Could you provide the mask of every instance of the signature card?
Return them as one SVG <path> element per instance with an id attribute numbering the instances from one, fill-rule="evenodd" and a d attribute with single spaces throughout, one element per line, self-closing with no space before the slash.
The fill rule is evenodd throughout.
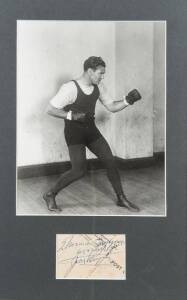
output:
<path id="1" fill-rule="evenodd" d="M 122 280 L 126 279 L 126 255 L 125 234 L 56 234 L 56 278 L 59 279 L 122 279 Z"/>

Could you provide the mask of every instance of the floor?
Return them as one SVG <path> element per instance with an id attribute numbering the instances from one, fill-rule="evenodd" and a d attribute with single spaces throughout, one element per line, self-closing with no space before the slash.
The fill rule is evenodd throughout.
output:
<path id="1" fill-rule="evenodd" d="M 109 216 L 113 215 L 120 216 L 166 216 L 165 189 L 165 183 L 164 166 L 160 164 L 149 167 L 140 169 L 129 169 L 124 171 L 120 171 L 121 178 L 124 190 L 129 200 L 136 204 L 140 207 L 140 212 L 136 213 L 130 212 L 125 208 L 121 208 L 115 205 L 116 197 L 105 174 L 105 170 L 92 171 L 86 176 L 73 183 L 58 194 L 56 200 L 58 205 L 62 208 L 62 212 L 58 213 L 51 212 L 47 210 L 45 202 L 42 198 L 42 194 L 55 182 L 59 175 L 38 177 L 19 180 L 17 182 L 17 192 L 16 211 L 17 215 L 49 215 L 53 216 L 70 215 L 105 215 Z"/>

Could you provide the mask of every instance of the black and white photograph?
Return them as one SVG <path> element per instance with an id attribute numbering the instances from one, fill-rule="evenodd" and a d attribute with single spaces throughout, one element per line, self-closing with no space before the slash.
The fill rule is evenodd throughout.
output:
<path id="1" fill-rule="evenodd" d="M 0 50 L 1 97 L 0 124 L 0 187 L 0 300 L 104 300 L 169 300 L 186 300 L 186 212 L 187 128 L 186 75 L 187 41 L 186 37 L 187 19 L 187 2 L 183 0 L 159 1 L 83 0 L 79 1 L 69 0 L 0 0 L 0 31 L 1 35 Z"/>
<path id="2" fill-rule="evenodd" d="M 16 155 L 17 173 L 16 202 L 16 215 L 57 216 L 128 216 L 167 217 L 165 153 L 166 149 L 166 53 L 167 21 L 98 21 L 48 20 L 17 20 L 17 151 Z"/>

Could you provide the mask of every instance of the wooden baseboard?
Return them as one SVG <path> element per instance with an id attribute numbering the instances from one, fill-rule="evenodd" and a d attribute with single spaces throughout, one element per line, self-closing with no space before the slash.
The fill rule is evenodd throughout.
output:
<path id="1" fill-rule="evenodd" d="M 69 161 L 67 162 L 61 162 L 51 163 L 36 165 L 17 167 L 17 178 L 20 179 L 28 178 L 32 177 L 45 176 L 54 175 L 62 173 L 70 169 L 71 165 Z M 115 157 L 117 164 L 118 168 L 121 169 L 142 168 L 149 167 L 157 163 L 163 163 L 164 161 L 164 152 L 158 152 L 160 153 L 155 153 L 153 157 L 149 157 L 132 159 L 122 159 L 118 157 Z M 96 170 L 103 169 L 104 167 L 102 163 L 97 159 L 88 159 L 87 162 L 87 166 L 88 170 Z"/>
<path id="2" fill-rule="evenodd" d="M 117 165 L 119 169 L 124 169 L 139 168 L 143 168 L 152 166 L 152 165 L 160 163 L 163 164 L 165 155 L 164 156 L 164 152 L 156 152 L 158 153 L 153 153 L 155 154 L 151 157 L 140 158 L 126 159 L 122 159 L 117 157 L 116 159 L 117 161 Z"/>

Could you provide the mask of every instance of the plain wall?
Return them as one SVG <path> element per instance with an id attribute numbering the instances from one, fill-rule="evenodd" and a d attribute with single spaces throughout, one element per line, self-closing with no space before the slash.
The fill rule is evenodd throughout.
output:
<path id="1" fill-rule="evenodd" d="M 96 122 L 99 128 L 109 142 L 114 154 L 123 158 L 143 157 L 152 156 L 154 150 L 158 151 L 162 148 L 164 141 L 163 131 L 164 127 L 164 104 L 163 97 L 159 97 L 159 93 L 163 95 L 163 73 L 160 78 L 159 72 L 163 72 L 163 68 L 160 70 L 158 62 L 163 63 L 163 55 L 160 37 L 163 33 L 161 27 L 156 27 L 154 22 L 127 22 L 73 21 L 18 21 L 17 28 L 17 165 L 20 166 L 65 161 L 69 160 L 68 152 L 63 133 L 65 121 L 51 117 L 44 112 L 49 101 L 55 94 L 63 83 L 80 76 L 82 72 L 82 65 L 86 57 L 94 55 L 103 57 L 107 64 L 104 82 L 112 96 L 119 99 L 131 89 L 138 88 L 143 98 L 141 102 L 120 112 L 114 114 L 110 113 L 98 102 L 96 109 Z M 153 127 L 153 102 L 157 112 L 157 116 L 154 120 L 155 123 Z M 96 157 L 88 151 L 88 158 Z M 162 137 L 159 137 L 159 130 L 162 130 Z"/>
<path id="2" fill-rule="evenodd" d="M 116 24 L 116 94 L 116 98 L 119 98 L 125 91 L 125 95 L 132 89 L 137 88 L 140 92 L 142 96 L 142 101 L 138 102 L 134 105 L 129 107 L 115 115 L 114 125 L 116 132 L 114 136 L 116 147 L 116 155 L 123 158 L 131 158 L 148 157 L 153 155 L 153 75 L 153 22 L 120 22 Z"/>
<path id="3" fill-rule="evenodd" d="M 114 66 L 115 62 L 114 51 L 114 22 L 98 22 L 46 21 L 19 21 L 17 28 L 17 115 L 17 165 L 19 166 L 62 161 L 68 161 L 69 157 L 63 133 L 64 127 L 64 120 L 48 116 L 45 112 L 46 107 L 49 101 L 56 93 L 62 84 L 69 80 L 74 79 L 80 76 L 83 70 L 83 63 L 86 58 L 92 55 L 104 57 L 109 71 L 105 77 L 105 82 L 109 89 L 110 94 L 114 96 Z M 97 123 L 100 130 L 105 136 L 109 143 L 111 139 L 111 114 L 108 114 L 101 104 L 98 103 L 96 108 L 97 114 Z M 95 156 L 88 151 L 88 157 L 95 157 Z"/>

